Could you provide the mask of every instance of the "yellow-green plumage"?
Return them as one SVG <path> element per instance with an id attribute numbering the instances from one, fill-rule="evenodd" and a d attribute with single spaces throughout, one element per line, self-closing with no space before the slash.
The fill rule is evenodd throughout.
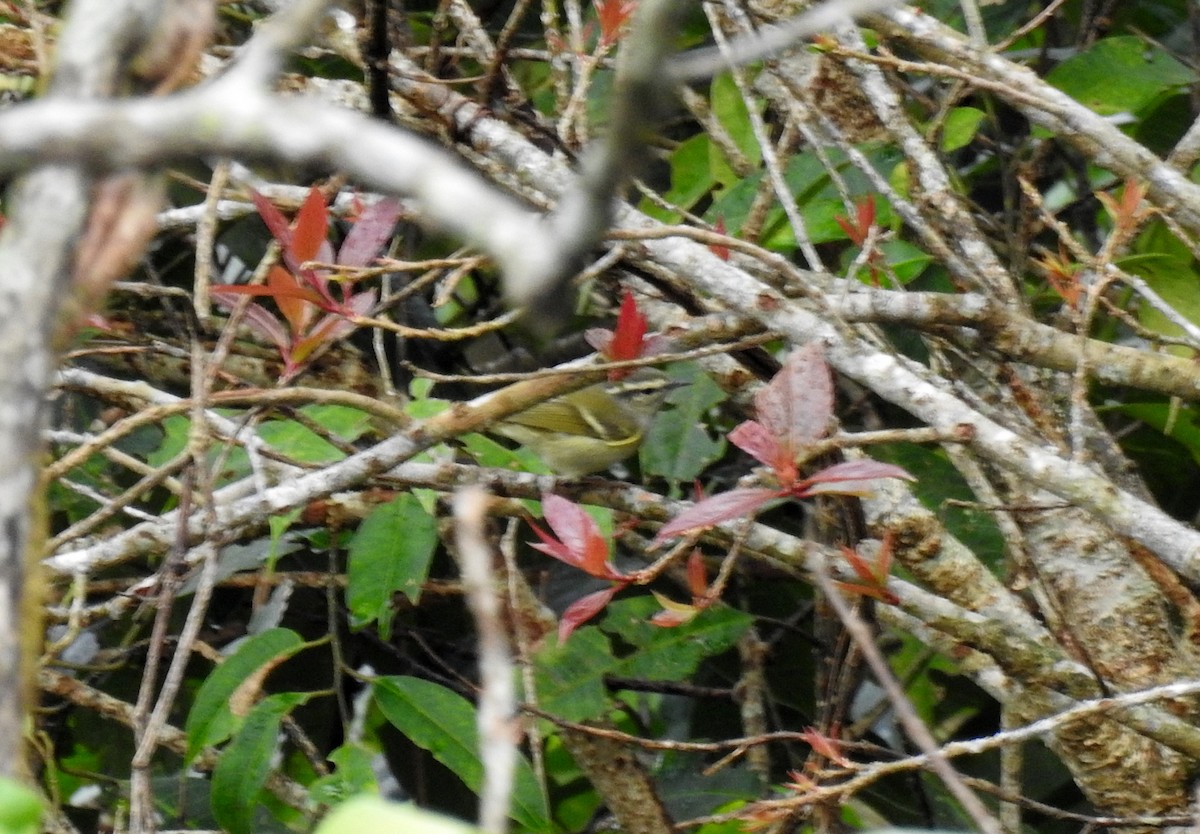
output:
<path id="1" fill-rule="evenodd" d="M 554 471 L 564 476 L 575 477 L 602 471 L 633 454 L 639 448 L 645 432 L 666 395 L 673 385 L 665 375 L 654 369 L 641 369 L 622 381 L 595 385 L 534 406 L 511 417 L 494 427 L 494 431 L 527 447 Z"/>

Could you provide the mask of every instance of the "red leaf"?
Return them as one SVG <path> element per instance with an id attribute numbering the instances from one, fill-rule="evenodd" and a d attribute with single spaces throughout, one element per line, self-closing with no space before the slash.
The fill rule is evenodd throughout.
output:
<path id="1" fill-rule="evenodd" d="M 841 214 L 835 214 L 834 219 L 837 224 L 845 234 L 847 238 L 857 245 L 859 245 L 857 230 L 854 225 L 850 222 L 849 218 Z"/>
<path id="2" fill-rule="evenodd" d="M 283 252 L 290 251 L 292 234 L 287 220 L 279 210 L 265 197 L 252 189 L 251 197 L 258 212 Z"/>
<path id="3" fill-rule="evenodd" d="M 211 288 L 212 294 L 220 299 L 225 304 L 232 305 L 232 297 L 243 295 L 257 297 L 269 297 L 274 298 L 282 296 L 310 301 L 315 305 L 323 299 L 315 292 L 308 288 L 295 285 L 291 286 L 273 287 L 263 285 L 219 284 Z"/>
<path id="4" fill-rule="evenodd" d="M 699 549 L 694 549 L 689 557 L 687 565 L 687 576 L 689 589 L 694 600 L 700 600 L 705 596 L 708 590 L 706 568 Z"/>
<path id="5" fill-rule="evenodd" d="M 793 353 L 775 376 L 755 397 L 757 423 L 761 423 L 776 439 L 789 460 L 794 461 L 801 450 L 826 434 L 833 413 L 834 397 L 832 376 L 824 360 L 822 344 L 813 341 Z"/>
<path id="6" fill-rule="evenodd" d="M 865 581 L 874 583 L 878 582 L 879 578 L 876 574 L 873 566 L 871 565 L 861 556 L 854 550 L 842 544 L 840 548 L 844 557 L 858 576 Z"/>
<path id="7" fill-rule="evenodd" d="M 647 331 L 647 319 L 640 311 L 631 293 L 627 289 L 624 294 L 611 341 L 606 356 L 612 361 L 621 361 L 639 358 L 642 354 L 644 337 Z"/>
<path id="8" fill-rule="evenodd" d="M 869 596 L 888 604 L 894 605 L 899 603 L 898 597 L 886 588 L 893 559 L 893 545 L 894 537 L 891 531 L 885 533 L 874 562 L 869 562 L 856 551 L 843 545 L 841 548 L 842 554 L 856 574 L 862 579 L 864 584 L 837 582 L 839 586 L 852 593 Z"/>
<path id="9" fill-rule="evenodd" d="M 793 494 L 798 497 L 819 494 L 839 494 L 860 495 L 873 493 L 873 481 L 882 478 L 897 478 L 913 481 L 914 477 L 901 467 L 868 459 L 863 459 L 835 464 L 794 485 Z"/>
<path id="10" fill-rule="evenodd" d="M 835 215 L 834 219 L 852 243 L 860 247 L 865 244 L 876 218 L 876 209 L 874 195 L 870 195 L 857 203 L 854 222 L 844 215 Z"/>
<path id="11" fill-rule="evenodd" d="M 710 244 L 708 248 L 719 258 L 724 261 L 728 261 L 731 256 L 731 251 L 728 246 L 717 244 Z M 724 235 L 727 231 L 723 216 L 718 216 L 714 224 L 714 231 Z"/>
<path id="12" fill-rule="evenodd" d="M 387 198 L 378 200 L 360 214 L 358 219 L 347 234 L 338 253 L 337 263 L 350 266 L 368 266 L 392 235 L 397 220 L 401 212 L 400 201 Z"/>
<path id="13" fill-rule="evenodd" d="M 819 786 L 809 777 L 800 771 L 790 770 L 788 773 L 789 781 L 784 783 L 785 787 L 799 794 L 805 794 L 817 789 Z"/>
<path id="14" fill-rule="evenodd" d="M 835 581 L 834 584 L 848 593 L 872 598 L 888 605 L 895 605 L 899 604 L 899 599 L 895 594 L 883 587 L 879 586 Z"/>
<path id="15" fill-rule="evenodd" d="M 636 3 L 625 0 L 593 0 L 596 9 L 601 31 L 600 40 L 601 45 L 606 47 L 615 44 L 620 38 L 623 30 L 636 7 Z"/>
<path id="16" fill-rule="evenodd" d="M 312 291 L 298 287 L 294 275 L 276 264 L 268 271 L 267 286 L 271 291 L 271 296 L 288 322 L 293 336 L 299 336 L 305 332 L 317 312 L 317 308 L 313 302 L 305 300 L 301 292 L 312 295 Z"/>
<path id="17" fill-rule="evenodd" d="M 595 521 L 578 505 L 560 496 L 545 493 L 542 497 L 543 515 L 558 540 L 534 526 L 535 533 L 542 539 L 542 543 L 531 545 L 536 549 L 599 578 L 608 579 L 620 579 L 624 576 L 609 563 L 609 546 Z"/>
<path id="18" fill-rule="evenodd" d="M 575 556 L 567 546 L 529 519 L 528 523 L 541 540 L 541 543 L 530 543 L 531 547 L 568 564 L 575 565 Z"/>
<path id="19" fill-rule="evenodd" d="M 856 208 L 857 220 L 859 229 L 864 231 L 864 241 L 866 234 L 874 224 L 876 219 L 876 209 L 875 194 L 869 194 L 866 198 L 858 202 Z"/>
<path id="20" fill-rule="evenodd" d="M 845 767 L 852 766 L 850 762 L 841 751 L 839 743 L 834 739 L 822 735 L 811 727 L 800 734 L 815 752 L 827 759 Z"/>
<path id="21" fill-rule="evenodd" d="M 323 194 L 314 186 L 310 191 L 297 216 L 292 234 L 292 243 L 289 254 L 293 257 L 297 265 L 315 259 L 328 233 L 328 215 L 326 202 Z"/>
<path id="22" fill-rule="evenodd" d="M 780 443 L 776 436 L 760 423 L 756 421 L 745 421 L 733 429 L 727 436 L 729 441 L 772 469 L 780 482 L 784 487 L 792 485 L 798 476 L 794 454 L 790 454 Z"/>
<path id="23" fill-rule="evenodd" d="M 669 538 L 700 528 L 709 527 L 729 520 L 750 516 L 765 504 L 783 494 L 780 490 L 763 488 L 733 489 L 712 497 L 691 506 L 661 528 L 652 543 L 652 547 L 660 545 Z"/>
<path id="24" fill-rule="evenodd" d="M 624 587 L 624 583 L 616 583 L 609 587 L 584 596 L 572 603 L 563 613 L 559 623 L 558 635 L 560 644 L 566 641 L 574 630 L 601 611 L 618 591 Z"/>
<path id="25" fill-rule="evenodd" d="M 312 340 L 315 346 L 324 343 L 330 343 L 335 342 L 347 336 L 357 328 L 356 324 L 340 314 L 327 314 L 307 333 L 307 340 Z"/>
<path id="26" fill-rule="evenodd" d="M 316 349 L 324 344 L 329 340 L 322 335 L 316 334 L 311 334 L 297 339 L 291 348 L 290 357 L 292 365 L 297 368 L 309 358 Z"/>

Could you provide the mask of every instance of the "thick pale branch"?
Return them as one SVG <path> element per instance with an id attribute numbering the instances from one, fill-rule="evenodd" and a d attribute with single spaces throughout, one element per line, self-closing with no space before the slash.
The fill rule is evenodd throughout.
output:
<path id="1" fill-rule="evenodd" d="M 492 255 L 506 272 L 527 276 L 557 274 L 564 262 L 562 250 L 542 218 L 505 196 L 436 147 L 418 137 L 352 112 L 304 99 L 284 99 L 229 88 L 219 83 L 170 98 L 104 102 L 33 101 L 0 114 L 0 173 L 13 172 L 37 163 L 59 160 L 84 160 L 97 169 L 147 168 L 213 154 L 280 162 L 347 173 L 363 186 L 385 193 L 417 198 L 424 221 L 470 241 Z"/>
<path id="2" fill-rule="evenodd" d="M 1034 123 L 1051 131 L 1054 135 L 1078 148 L 1089 160 L 1122 176 L 1147 183 L 1149 200 L 1166 210 L 1183 226 L 1194 233 L 1200 232 L 1200 186 L 1192 182 L 1178 169 L 1123 133 L 1115 123 L 1099 115 L 1041 79 L 1031 70 L 993 52 L 976 49 L 964 36 L 929 15 L 906 7 L 890 10 L 871 17 L 870 24 L 888 35 L 903 40 L 919 54 L 963 70 L 971 76 L 1001 83 L 1002 87 L 992 86 L 993 91 L 1006 97 Z"/>
<path id="3" fill-rule="evenodd" d="M 1195 400 L 1200 397 L 1200 368 L 1192 361 L 1169 354 L 1157 353 L 1070 334 L 1015 313 L 1008 306 L 976 293 L 954 294 L 889 291 L 862 287 L 846 293 L 827 296 L 823 302 L 846 321 L 905 324 L 946 337 L 974 351 L 992 352 L 1006 358 L 1048 369 L 1073 372 L 1084 362 L 1091 377 L 1103 383 L 1130 387 Z"/>

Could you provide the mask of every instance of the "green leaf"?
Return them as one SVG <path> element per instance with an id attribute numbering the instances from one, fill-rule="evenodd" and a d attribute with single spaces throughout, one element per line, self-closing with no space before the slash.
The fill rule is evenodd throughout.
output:
<path id="1" fill-rule="evenodd" d="M 470 702 L 445 687 L 415 677 L 395 676 L 377 679 L 373 688 L 374 696 L 385 718 L 415 744 L 431 753 L 435 758 L 458 776 L 469 789 L 478 793 L 483 784 L 483 766 L 480 760 L 475 708 Z M 529 763 L 522 757 L 518 757 L 510 812 L 512 819 L 535 832 L 548 832 L 553 829 L 546 803 Z"/>
<path id="2" fill-rule="evenodd" d="M 385 834 L 390 831 L 399 834 L 481 834 L 479 829 L 457 819 L 423 810 L 411 804 L 389 802 L 378 797 L 360 796 L 341 804 L 322 820 L 313 834 Z"/>
<path id="3" fill-rule="evenodd" d="M 1192 408 L 1185 406 L 1172 407 L 1170 403 L 1125 403 L 1114 408 L 1121 413 L 1141 421 L 1183 445 L 1197 463 L 1200 463 L 1200 419 Z"/>
<path id="4" fill-rule="evenodd" d="M 327 758 L 335 767 L 334 772 L 313 782 L 309 787 L 310 797 L 317 802 L 333 805 L 362 793 L 378 793 L 379 788 L 372 765 L 375 753 L 360 744 L 348 742 L 330 752 Z"/>
<path id="5" fill-rule="evenodd" d="M 694 363 L 683 363 L 671 369 L 669 376 L 687 385 L 671 392 L 667 399 L 675 408 L 662 411 L 655 419 L 640 450 L 640 460 L 643 473 L 662 477 L 676 484 L 694 479 L 710 464 L 721 458 L 727 445 L 722 437 L 714 438 L 705 427 L 705 419 L 710 409 L 726 399 L 725 393 Z"/>
<path id="6" fill-rule="evenodd" d="M 1145 110 L 1196 81 L 1196 74 L 1165 51 L 1136 36 L 1102 38 L 1085 51 L 1064 61 L 1048 74 L 1046 81 L 1103 116 L 1125 112 L 1137 113 Z"/>
<path id="7" fill-rule="evenodd" d="M 189 762 L 204 747 L 220 743 L 234 732 L 240 720 L 230 712 L 230 701 L 234 694 L 251 676 L 268 663 L 292 656 L 305 646 L 298 634 L 288 629 L 276 628 L 248 638 L 241 643 L 236 652 L 214 669 L 201 686 L 187 718 L 185 727 L 188 743 L 185 759 Z"/>
<path id="8" fill-rule="evenodd" d="M 187 418 L 181 415 L 172 415 L 163 420 L 158 424 L 163 432 L 163 438 L 160 447 L 146 457 L 147 463 L 154 467 L 160 467 L 172 460 L 186 448 L 190 422 Z"/>
<path id="9" fill-rule="evenodd" d="M 718 218 L 724 221 L 728 234 L 737 235 L 745 222 L 761 184 L 762 174 L 756 173 L 740 180 L 731 186 L 714 194 L 712 204 L 703 216 L 710 222 L 715 223 Z"/>
<path id="10" fill-rule="evenodd" d="M 723 73 L 715 77 L 710 86 L 711 105 L 713 114 L 754 169 L 761 163 L 761 150 L 754 135 L 749 112 L 731 74 Z M 732 184 L 741 179 L 730 167 L 723 153 L 713 144 L 710 151 L 710 169 L 715 179 L 723 184 Z"/>
<path id="11" fill-rule="evenodd" d="M 463 449 L 482 466 L 511 469 L 539 474 L 550 474 L 550 469 L 530 451 L 524 447 L 509 448 L 486 436 L 474 432 L 459 437 Z"/>
<path id="12" fill-rule="evenodd" d="M 722 653 L 732 647 L 754 620 L 750 615 L 724 605 L 719 605 L 700 611 L 693 620 L 680 626 L 664 628 L 653 625 L 648 621 L 660 608 L 652 597 L 636 597 L 616 601 L 608 606 L 607 614 L 600 626 L 602 630 L 617 635 L 636 649 L 632 654 L 622 659 L 614 671 L 616 675 L 651 680 L 682 680 L 693 674 L 703 659 Z"/>
<path id="13" fill-rule="evenodd" d="M 711 171 L 709 163 L 711 141 L 706 134 L 699 134 L 682 142 L 670 155 L 671 189 L 663 196 L 669 202 L 683 209 L 690 209 L 716 186 L 717 182 Z M 678 222 L 681 218 L 677 215 L 659 218 L 666 222 Z"/>
<path id="14" fill-rule="evenodd" d="M 1155 221 L 1135 241 L 1134 256 L 1122 259 L 1121 266 L 1144 279 L 1151 288 L 1178 313 L 1192 323 L 1200 324 L 1200 277 L 1191 254 L 1163 223 Z M 1149 330 L 1169 336 L 1181 335 L 1181 329 L 1148 303 L 1142 302 L 1137 307 L 1137 315 L 1140 323 Z M 1196 351 L 1178 345 L 1169 345 L 1164 350 L 1178 356 L 1193 357 Z"/>
<path id="15" fill-rule="evenodd" d="M 300 411 L 315 422 L 343 441 L 352 442 L 371 432 L 371 415 L 359 409 L 336 404 L 317 404 L 303 407 Z"/>
<path id="16" fill-rule="evenodd" d="M 880 247 L 886 261 L 903 286 L 921 275 L 929 264 L 935 261 L 933 257 L 905 240 L 892 239 L 884 242 Z"/>
<path id="17" fill-rule="evenodd" d="M 969 144 L 973 139 L 980 125 L 986 116 L 984 111 L 971 107 L 958 107 L 950 110 L 942 127 L 941 144 L 942 151 L 947 152 L 955 151 Z"/>
<path id="18" fill-rule="evenodd" d="M 213 814 L 220 826 L 231 834 L 249 834 L 255 829 L 254 818 L 260 806 L 258 797 L 271 769 L 271 763 L 277 744 L 281 722 L 286 715 L 314 695 L 307 693 L 283 693 L 266 698 L 251 710 L 243 726 L 222 754 L 213 772 L 211 797 Z"/>
<path id="19" fill-rule="evenodd" d="M 0 834 L 38 834 L 43 809 L 41 801 L 34 791 L 13 779 L 0 778 Z"/>
<path id="20" fill-rule="evenodd" d="M 411 399 L 403 409 L 406 414 L 414 419 L 421 420 L 427 419 L 445 411 L 451 406 L 452 402 L 442 399 L 426 397 Z"/>
<path id="21" fill-rule="evenodd" d="M 614 658 L 607 638 L 596 627 L 584 627 L 575 631 L 567 641 L 561 644 L 548 641 L 537 653 L 534 659 L 535 677 L 539 702 L 542 709 L 567 720 L 582 721 L 602 715 L 610 706 L 603 678 L 617 667 L 618 661 Z"/>
<path id="22" fill-rule="evenodd" d="M 425 510 L 416 496 L 406 492 L 395 500 L 377 508 L 365 519 L 350 542 L 347 571 L 347 602 L 353 623 L 360 627 L 377 619 L 382 637 L 388 639 L 393 615 L 392 598 L 394 593 L 401 592 L 416 605 L 438 542 L 436 519 Z"/>
<path id="23" fill-rule="evenodd" d="M 259 436 L 275 450 L 299 462 L 314 464 L 323 464 L 337 461 L 346 457 L 345 453 L 305 426 L 293 420 L 275 420 L 262 423 L 258 431 Z"/>

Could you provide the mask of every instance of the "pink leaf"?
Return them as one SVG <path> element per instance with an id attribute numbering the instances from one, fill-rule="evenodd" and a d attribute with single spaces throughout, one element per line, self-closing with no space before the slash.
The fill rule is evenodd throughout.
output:
<path id="1" fill-rule="evenodd" d="M 810 727 L 800 734 L 810 745 L 814 752 L 844 767 L 850 767 L 851 763 L 841 751 L 841 746 L 837 739 L 821 735 L 815 729 Z"/>
<path id="2" fill-rule="evenodd" d="M 607 588 L 584 596 L 574 602 L 564 611 L 559 623 L 558 635 L 560 644 L 566 641 L 574 630 L 601 611 L 618 591 L 624 587 L 624 583 L 616 583 Z"/>
<path id="3" fill-rule="evenodd" d="M 816 494 L 842 494 L 857 495 L 870 494 L 873 490 L 873 481 L 882 478 L 898 478 L 911 481 L 916 479 L 901 467 L 868 459 L 863 459 L 835 464 L 794 485 L 792 493 L 799 497 Z"/>
<path id="4" fill-rule="evenodd" d="M 768 502 L 783 495 L 780 490 L 763 488 L 747 488 L 728 491 L 704 500 L 692 506 L 662 527 L 653 541 L 652 546 L 658 546 L 668 539 L 695 529 L 713 526 L 722 522 L 738 518 L 748 517 Z"/>
<path id="5" fill-rule="evenodd" d="M 745 421 L 733 429 L 728 435 L 729 441 L 761 462 L 771 468 L 782 485 L 789 486 L 795 481 L 798 475 L 794 455 L 784 448 L 773 433 L 757 421 Z"/>
<path id="6" fill-rule="evenodd" d="M 609 547 L 596 522 L 578 505 L 563 497 L 545 493 L 542 497 L 543 515 L 557 538 L 557 542 L 535 526 L 534 530 L 542 539 L 542 543 L 531 545 L 536 549 L 599 578 L 610 579 L 620 579 L 623 575 L 609 564 Z"/>
<path id="7" fill-rule="evenodd" d="M 589 328 L 584 331 L 584 338 L 592 348 L 601 354 L 607 356 L 614 337 L 613 331 L 603 328 Z"/>
<path id="8" fill-rule="evenodd" d="M 834 397 L 832 376 L 824 360 L 822 345 L 818 342 L 812 342 L 792 354 L 781 369 L 755 397 L 756 419 L 775 437 L 786 452 L 788 458 L 794 460 L 800 451 L 826 434 L 833 413 Z"/>
<path id="9" fill-rule="evenodd" d="M 392 235 L 397 220 L 401 212 L 401 207 L 398 200 L 387 198 L 377 201 L 363 211 L 344 239 L 337 258 L 337 263 L 350 266 L 367 266 L 376 256 Z"/>
<path id="10" fill-rule="evenodd" d="M 357 324 L 340 314 L 327 314 L 308 332 L 308 339 L 312 340 L 317 344 L 335 342 L 347 336 L 357 329 Z"/>
<path id="11" fill-rule="evenodd" d="M 573 566 L 576 564 L 576 557 L 566 545 L 544 530 L 530 519 L 528 523 L 542 541 L 538 543 L 530 543 L 532 548 Z"/>
<path id="12" fill-rule="evenodd" d="M 255 191 L 251 191 L 251 197 L 260 216 L 283 251 L 290 251 L 292 234 L 288 222 L 281 212 L 264 196 Z"/>
<path id="13" fill-rule="evenodd" d="M 286 353 L 290 351 L 291 337 L 278 319 L 262 306 L 252 303 L 246 307 L 245 315 L 248 326 L 260 335 L 265 337 L 272 341 L 286 358 Z M 219 297 L 214 294 L 214 299 L 219 301 Z"/>

